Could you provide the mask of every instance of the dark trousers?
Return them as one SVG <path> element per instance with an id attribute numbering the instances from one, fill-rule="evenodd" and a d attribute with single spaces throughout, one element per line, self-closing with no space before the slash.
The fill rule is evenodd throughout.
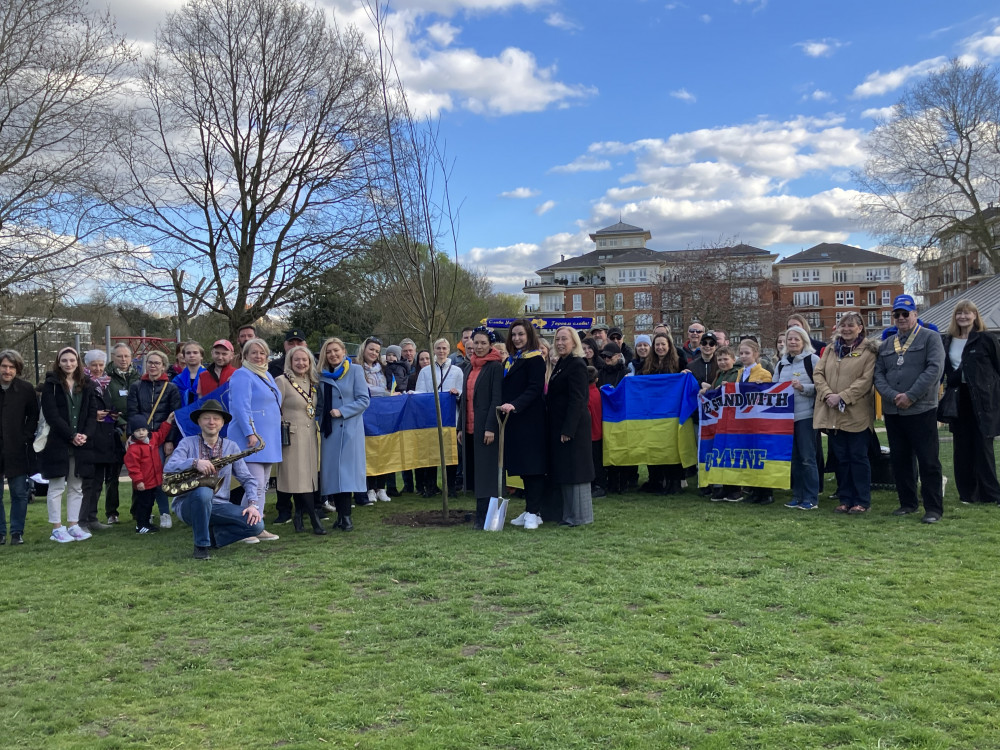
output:
<path id="1" fill-rule="evenodd" d="M 464 486 L 467 491 L 475 493 L 475 438 L 473 434 L 465 434 L 462 445 L 465 464 L 463 476 L 464 476 Z"/>
<path id="2" fill-rule="evenodd" d="M 275 505 L 277 513 L 279 517 L 290 517 L 293 511 L 292 500 L 292 493 L 284 492 L 280 490 L 276 492 L 277 497 Z"/>
<path id="3" fill-rule="evenodd" d="M 119 515 L 119 486 L 120 476 L 124 465 L 123 461 L 118 461 L 110 465 L 110 471 L 106 479 L 105 492 L 105 510 L 106 516 Z"/>
<path id="4" fill-rule="evenodd" d="M 545 475 L 527 475 L 521 477 L 524 485 L 526 512 L 538 515 L 541 515 L 545 500 L 546 480 Z"/>
<path id="5" fill-rule="evenodd" d="M 137 527 L 147 526 L 150 525 L 150 518 L 156 497 L 156 488 L 148 488 L 144 490 L 133 490 L 133 503 L 134 515 Z"/>
<path id="6" fill-rule="evenodd" d="M 432 491 L 436 488 L 436 481 L 437 475 L 435 467 L 421 467 L 414 470 L 417 491 L 421 492 L 425 490 Z"/>
<path id="7" fill-rule="evenodd" d="M 592 440 L 592 458 L 595 476 L 592 485 L 607 489 L 608 483 L 607 472 L 603 464 L 603 438 L 596 440 Z"/>
<path id="8" fill-rule="evenodd" d="M 871 470 L 868 454 L 870 435 L 869 431 L 851 432 L 839 430 L 830 433 L 828 439 L 831 452 L 836 459 L 835 466 L 840 504 L 850 507 L 859 506 L 869 509 L 871 502 Z"/>
<path id="9" fill-rule="evenodd" d="M 82 482 L 83 498 L 79 521 L 83 523 L 98 522 L 98 508 L 100 496 L 105 484 L 110 482 L 110 478 L 114 465 L 109 463 L 94 464 L 94 471 L 93 476 L 84 478 Z"/>
<path id="10" fill-rule="evenodd" d="M 937 430 L 937 414 L 934 408 L 922 413 L 913 415 L 899 414 L 885 414 L 885 421 L 890 450 L 890 455 L 900 507 L 915 510 L 919 507 L 917 492 L 917 472 L 914 466 L 915 458 L 920 480 L 925 513 L 943 514 L 942 469 L 939 458 L 939 442 Z"/>
<path id="11" fill-rule="evenodd" d="M 402 492 L 408 492 L 412 493 L 414 490 L 414 474 L 413 470 L 405 470 L 402 472 L 403 488 Z"/>
<path id="12" fill-rule="evenodd" d="M 959 393 L 959 405 L 958 418 L 953 429 L 954 471 L 955 482 L 960 500 L 967 502 L 1000 503 L 1000 484 L 997 479 L 993 438 L 985 438 L 980 431 L 967 386 L 961 385 Z"/>

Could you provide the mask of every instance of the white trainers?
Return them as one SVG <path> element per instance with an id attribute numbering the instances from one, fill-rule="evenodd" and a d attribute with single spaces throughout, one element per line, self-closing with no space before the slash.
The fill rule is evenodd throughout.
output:
<path id="1" fill-rule="evenodd" d="M 526 512 L 524 512 L 518 516 L 510 521 L 510 524 L 516 526 L 524 526 L 526 518 L 529 514 Z"/>
<path id="2" fill-rule="evenodd" d="M 75 524 L 67 528 L 67 533 L 74 541 L 82 541 L 91 538 L 92 534 L 81 527 L 77 524 Z"/>
<path id="3" fill-rule="evenodd" d="M 368 500 L 370 504 L 376 503 L 378 499 L 375 490 L 368 490 L 367 495 Z"/>
<path id="4" fill-rule="evenodd" d="M 251 536 L 239 540 L 243 543 L 250 544 L 256 544 L 260 541 L 257 536 Z"/>
<path id="5" fill-rule="evenodd" d="M 323 501 L 322 508 L 329 512 L 336 512 L 336 507 L 328 501 Z"/>
<path id="6" fill-rule="evenodd" d="M 169 513 L 161 513 L 160 516 L 160 523 L 159 525 L 161 529 L 168 529 L 172 528 L 172 521 L 171 517 Z"/>
<path id="7" fill-rule="evenodd" d="M 376 494 L 377 500 L 384 502 L 391 502 L 391 498 L 387 494 L 385 489 L 379 489 Z"/>
<path id="8" fill-rule="evenodd" d="M 532 530 L 537 529 L 542 521 L 538 515 L 528 513 L 530 514 L 526 514 L 523 525 L 526 530 Z"/>
<path id="9" fill-rule="evenodd" d="M 61 543 L 66 543 L 75 541 L 73 537 L 68 532 L 65 526 L 60 526 L 53 530 L 50 536 L 50 540 Z"/>

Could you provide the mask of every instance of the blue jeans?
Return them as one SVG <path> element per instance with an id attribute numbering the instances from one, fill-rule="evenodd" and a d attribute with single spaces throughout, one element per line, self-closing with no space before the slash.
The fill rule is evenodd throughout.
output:
<path id="1" fill-rule="evenodd" d="M 871 506 L 871 470 L 868 454 L 870 431 L 850 432 L 839 430 L 829 434 L 829 444 L 837 460 L 836 472 L 838 484 L 838 496 L 841 504 L 850 507 L 857 505 L 867 508 Z"/>
<path id="2" fill-rule="evenodd" d="M 206 487 L 200 487 L 193 491 L 179 496 L 174 501 L 173 511 L 183 522 L 192 527 L 195 547 L 211 547 L 213 535 L 216 546 L 223 547 L 242 539 L 257 535 L 264 530 L 264 521 L 259 521 L 255 524 L 249 524 L 243 514 L 243 509 L 231 503 L 215 503 L 213 489 Z"/>
<path id="3" fill-rule="evenodd" d="M 11 520 L 10 529 L 12 533 L 23 533 L 25 522 L 28 497 L 27 474 L 18 476 L 6 478 L 11 500 Z M 7 523 L 2 495 L 2 484 L 0 484 L 0 534 L 6 535 L 7 529 Z"/>
<path id="4" fill-rule="evenodd" d="M 812 425 L 812 417 L 795 421 L 791 469 L 792 489 L 792 496 L 794 500 L 818 503 L 819 483 L 819 477 L 816 456 L 816 433 Z"/>

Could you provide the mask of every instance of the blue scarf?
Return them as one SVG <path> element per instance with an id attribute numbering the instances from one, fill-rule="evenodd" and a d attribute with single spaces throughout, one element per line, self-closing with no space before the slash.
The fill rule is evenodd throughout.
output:
<path id="1" fill-rule="evenodd" d="M 187 366 L 175 377 L 173 381 L 180 391 L 182 399 L 182 405 L 186 406 L 190 405 L 198 399 L 197 392 L 197 383 L 201 373 L 207 371 L 203 366 L 199 366 L 198 372 L 193 378 Z"/>
<path id="2" fill-rule="evenodd" d="M 517 361 L 523 358 L 528 358 L 536 356 L 541 356 L 541 351 L 537 350 L 527 351 L 519 350 L 516 355 L 508 357 L 505 361 L 504 366 L 504 377 L 506 377 L 510 370 Z"/>

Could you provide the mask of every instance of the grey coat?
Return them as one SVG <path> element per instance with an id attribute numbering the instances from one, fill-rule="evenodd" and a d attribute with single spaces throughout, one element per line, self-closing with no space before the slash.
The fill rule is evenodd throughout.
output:
<path id="1" fill-rule="evenodd" d="M 894 346 L 895 335 L 889 337 L 881 343 L 875 365 L 874 382 L 876 388 L 882 397 L 882 409 L 885 414 L 916 415 L 938 407 L 938 389 L 944 368 L 945 352 L 940 334 L 935 331 L 922 327 L 914 334 L 918 337 L 906 351 L 902 365 L 896 364 L 900 355 L 896 353 Z M 896 407 L 894 400 L 899 393 L 905 393 L 914 404 L 902 411 Z"/>
<path id="2" fill-rule="evenodd" d="M 341 380 L 337 381 L 326 375 L 322 375 L 318 386 L 319 400 L 316 417 L 321 429 L 320 464 L 320 491 L 322 495 L 366 491 L 366 459 L 363 414 L 370 402 L 369 389 L 361 366 L 352 364 Z M 322 435 L 323 417 L 332 409 L 340 410 L 342 417 L 332 419 L 330 435 Z M 330 386 L 330 399 L 325 395 Z"/>

